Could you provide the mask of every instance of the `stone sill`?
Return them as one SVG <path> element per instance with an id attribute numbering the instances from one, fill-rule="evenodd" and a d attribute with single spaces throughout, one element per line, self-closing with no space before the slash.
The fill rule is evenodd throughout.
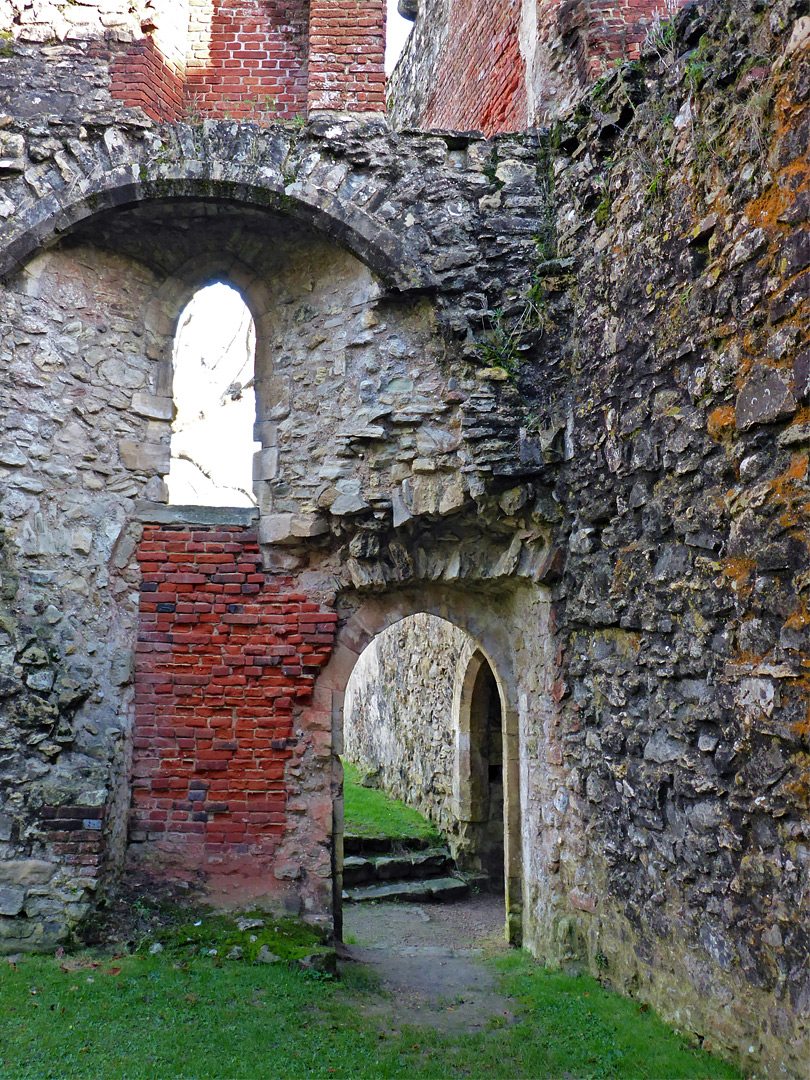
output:
<path id="1" fill-rule="evenodd" d="M 137 500 L 135 506 L 134 519 L 145 524 L 174 525 L 233 526 L 256 527 L 259 519 L 259 508 L 247 507 L 230 507 L 187 505 L 171 505 L 143 500 Z"/>

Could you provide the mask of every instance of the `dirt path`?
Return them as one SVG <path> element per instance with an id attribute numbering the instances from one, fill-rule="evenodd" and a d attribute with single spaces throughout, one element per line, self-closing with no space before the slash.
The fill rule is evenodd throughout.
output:
<path id="1" fill-rule="evenodd" d="M 515 1022 L 511 1001 L 499 992 L 496 976 L 481 962 L 481 958 L 505 950 L 503 898 L 482 895 L 450 904 L 409 905 L 393 903 L 347 905 L 344 909 L 344 937 L 347 941 L 345 963 L 360 962 L 372 968 L 379 976 L 384 994 L 374 1005 L 365 1007 L 364 1014 L 386 1020 L 391 1031 L 407 1024 L 433 1027 L 441 1031 L 476 1031 L 489 1026 Z"/>

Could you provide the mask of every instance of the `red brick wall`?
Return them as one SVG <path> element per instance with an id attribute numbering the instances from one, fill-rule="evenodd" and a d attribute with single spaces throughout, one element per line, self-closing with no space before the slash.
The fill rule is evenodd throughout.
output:
<path id="1" fill-rule="evenodd" d="M 111 66 L 111 95 L 132 107 L 140 107 L 152 119 L 158 121 L 171 121 L 182 117 L 184 110 L 184 84 L 183 67 L 167 63 L 151 36 L 133 44 L 126 53 L 115 57 Z"/>
<path id="2" fill-rule="evenodd" d="M 112 60 L 112 95 L 129 105 L 142 107 L 153 120 L 195 119 L 209 117 L 267 122 L 304 115 L 308 109 L 331 109 L 359 112 L 385 110 L 384 48 L 385 44 L 385 0 L 190 0 L 188 20 L 180 26 L 180 9 L 160 13 L 157 26 L 144 26 L 148 34 Z"/>
<path id="3" fill-rule="evenodd" d="M 384 62 L 385 38 L 385 0 L 310 0 L 309 69 L 309 106 L 310 110 L 337 109 L 353 112 L 385 111 L 385 85 Z"/>
<path id="4" fill-rule="evenodd" d="M 337 617 L 293 591 L 291 580 L 263 574 L 255 532 L 237 527 L 224 530 L 146 527 L 138 554 L 142 583 L 136 669 L 136 711 L 133 764 L 133 804 L 130 837 L 142 854 L 154 853 L 190 870 L 241 871 L 254 876 L 272 867 L 273 854 L 285 829 L 288 791 L 287 764 L 295 754 L 294 715 L 311 702 L 315 678 L 331 654 Z"/>
<path id="5" fill-rule="evenodd" d="M 189 115 L 269 121 L 306 114 L 308 30 L 307 5 L 301 0 L 191 0 L 191 16 L 187 54 L 186 108 Z"/>
<path id="6" fill-rule="evenodd" d="M 527 122 L 527 105 L 525 91 L 525 67 L 520 51 L 518 35 L 521 12 L 521 0 L 455 0 L 451 9 L 448 37 L 434 86 L 426 101 L 422 122 L 423 126 L 482 130 L 487 133 L 525 128 Z"/>

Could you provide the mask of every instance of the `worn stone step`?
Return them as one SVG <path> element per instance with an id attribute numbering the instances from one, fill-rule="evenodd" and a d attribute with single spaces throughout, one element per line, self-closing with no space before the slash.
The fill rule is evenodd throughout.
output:
<path id="1" fill-rule="evenodd" d="M 459 877 L 442 877 L 424 880 L 416 880 L 371 884 L 343 890 L 343 898 L 344 902 L 366 902 L 386 900 L 399 900 L 419 902 L 459 900 L 469 893 L 469 884 Z"/>
<path id="2" fill-rule="evenodd" d="M 448 850 L 444 848 L 433 848 L 423 852 L 407 853 L 391 856 L 349 856 L 344 859 L 343 874 L 344 885 L 348 887 L 368 882 L 446 876 L 453 873 L 456 868 Z"/>
<path id="3" fill-rule="evenodd" d="M 398 878 L 422 878 L 435 877 L 451 873 L 455 868 L 448 849 L 429 849 L 423 852 L 398 856 L 382 856 L 373 860 L 377 878 L 381 880 L 390 880 Z"/>
<path id="4" fill-rule="evenodd" d="M 344 851 L 346 855 L 359 855 L 390 854 L 397 853 L 403 850 L 416 851 L 422 851 L 435 846 L 437 840 L 421 837 L 390 838 L 385 836 L 373 837 L 360 836 L 346 833 L 344 837 Z"/>

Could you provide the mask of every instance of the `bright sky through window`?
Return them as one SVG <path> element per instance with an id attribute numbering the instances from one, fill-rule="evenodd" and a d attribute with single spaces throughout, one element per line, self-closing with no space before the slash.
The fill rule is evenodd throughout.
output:
<path id="1" fill-rule="evenodd" d="M 252 456 L 261 447 L 252 439 L 255 416 L 254 371 L 255 331 L 251 315 L 239 293 L 224 284 L 215 284 L 197 292 L 179 319 L 174 351 L 174 396 L 176 411 L 171 444 L 171 467 L 167 479 L 170 503 L 177 505 L 247 506 L 256 504 L 252 489 Z"/>

